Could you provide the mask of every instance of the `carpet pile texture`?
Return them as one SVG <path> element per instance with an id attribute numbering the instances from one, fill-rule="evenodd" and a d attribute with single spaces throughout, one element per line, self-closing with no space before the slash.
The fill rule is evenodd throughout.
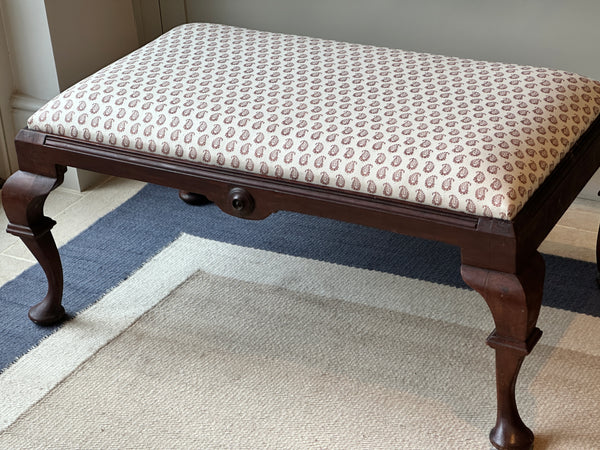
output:
<path id="1" fill-rule="evenodd" d="M 460 252 L 448 246 L 333 221 L 280 212 L 261 222 L 248 222 L 226 216 L 213 206 L 193 208 L 180 202 L 173 190 L 149 186 L 61 248 L 65 273 L 65 305 L 72 318 L 60 327 L 38 328 L 26 320 L 26 308 L 45 293 L 45 278 L 36 266 L 0 288 L 1 339 L 0 408 L 0 448 L 333 448 L 472 449 L 489 448 L 487 435 L 495 419 L 494 352 L 483 344 L 494 324 L 483 300 L 460 280 Z M 593 264 L 546 255 L 546 295 L 538 326 L 546 333 L 524 364 L 518 386 L 520 412 L 536 435 L 536 449 L 600 449 L 600 296 Z"/>

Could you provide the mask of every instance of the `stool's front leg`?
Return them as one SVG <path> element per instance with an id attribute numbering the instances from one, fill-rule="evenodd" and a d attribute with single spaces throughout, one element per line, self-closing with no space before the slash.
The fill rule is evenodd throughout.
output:
<path id="1" fill-rule="evenodd" d="M 531 258 L 522 273 L 512 274 L 483 269 L 463 264 L 461 270 L 462 276 L 466 283 L 481 294 L 486 301 L 493 315 L 496 327 L 486 342 L 496 351 L 497 417 L 497 422 L 490 434 L 490 440 L 495 447 L 501 449 L 532 449 L 534 436 L 531 430 L 525 426 L 519 415 L 515 398 L 516 381 L 524 358 L 532 349 L 541 335 L 541 331 L 535 327 L 541 306 L 545 267 L 542 257 L 536 252 Z"/>
<path id="2" fill-rule="evenodd" d="M 28 172 L 18 171 L 7 180 L 2 190 L 2 202 L 9 221 L 7 231 L 17 236 L 22 240 L 38 261 L 43 269 L 48 280 L 48 292 L 44 299 L 30 309 L 29 316 L 32 321 L 41 325 L 47 325 L 58 322 L 64 317 L 65 311 L 62 305 L 63 281 L 62 265 L 58 251 L 52 235 L 50 231 L 55 222 L 43 214 L 44 203 L 49 193 L 62 182 L 65 168 L 59 166 L 56 170 L 56 177 L 50 177 L 33 174 Z"/>

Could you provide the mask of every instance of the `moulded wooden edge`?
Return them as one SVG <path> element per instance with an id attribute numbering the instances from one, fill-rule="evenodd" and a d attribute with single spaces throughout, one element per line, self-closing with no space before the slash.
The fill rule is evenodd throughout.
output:
<path id="1" fill-rule="evenodd" d="M 57 165 L 67 165 L 117 176 L 128 177 L 203 194 L 213 201 L 220 200 L 214 197 L 214 186 L 243 187 L 250 190 L 272 193 L 271 201 L 260 211 L 269 214 L 282 209 L 301 212 L 306 212 L 306 205 L 283 201 L 287 197 L 304 198 L 318 203 L 357 208 L 365 212 L 390 214 L 402 218 L 439 223 L 443 226 L 473 230 L 478 227 L 479 217 L 396 200 L 389 200 L 365 194 L 341 191 L 337 189 L 287 181 L 211 166 L 207 166 L 184 160 L 176 160 L 162 156 L 109 147 L 22 129 L 17 138 L 17 147 L 21 169 L 35 173 L 43 172 L 45 167 Z M 378 227 L 395 231 L 403 224 L 393 225 L 383 223 Z M 308 213 L 328 217 L 332 215 L 326 209 Z"/>
<path id="2" fill-rule="evenodd" d="M 116 176 L 135 179 L 204 195 L 229 214 L 240 215 L 228 203 L 231 189 L 242 188 L 247 191 L 255 203 L 251 212 L 242 216 L 248 219 L 261 219 L 282 209 L 340 220 L 447 243 L 461 247 L 463 264 L 515 273 L 519 267 L 540 244 L 600 164 L 600 151 L 593 151 L 600 145 L 600 118 L 598 118 L 538 189 L 513 221 L 487 218 L 403 201 L 279 179 L 181 160 L 62 137 L 29 130 L 21 130 L 16 140 L 20 169 L 40 174 L 51 173 L 56 165 L 71 166 Z"/>

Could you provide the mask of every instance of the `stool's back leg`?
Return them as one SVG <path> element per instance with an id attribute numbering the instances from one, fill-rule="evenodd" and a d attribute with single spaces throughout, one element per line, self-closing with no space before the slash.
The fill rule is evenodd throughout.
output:
<path id="1" fill-rule="evenodd" d="M 180 199 L 186 203 L 195 206 L 200 206 L 205 205 L 211 203 L 204 195 L 183 190 L 179 190 L 179 195 Z"/>
<path id="2" fill-rule="evenodd" d="M 486 341 L 496 352 L 497 416 L 497 422 L 490 434 L 490 440 L 495 447 L 501 449 L 530 449 L 533 444 L 534 435 L 524 424 L 519 415 L 515 398 L 515 384 L 524 358 L 532 349 L 541 335 L 541 331 L 535 327 L 541 306 L 544 274 L 544 262 L 540 254 L 536 252 L 531 259 L 522 273 L 515 274 L 499 272 L 466 265 L 461 266 L 461 274 L 466 283 L 483 296 L 492 312 L 496 328 Z"/>
<path id="3" fill-rule="evenodd" d="M 2 199 L 4 208 L 9 221 L 7 231 L 21 238 L 21 239 L 39 262 L 45 273 L 48 280 L 48 292 L 44 299 L 29 310 L 29 317 L 33 322 L 43 325 L 47 325 L 58 322 L 64 317 L 65 311 L 62 305 L 63 281 L 63 275 L 60 257 L 52 235 L 50 231 L 55 222 L 43 214 L 44 203 L 49 193 L 62 182 L 65 168 L 58 166 L 55 178 L 43 176 L 21 171 L 15 173 L 7 180 L 2 190 Z"/>

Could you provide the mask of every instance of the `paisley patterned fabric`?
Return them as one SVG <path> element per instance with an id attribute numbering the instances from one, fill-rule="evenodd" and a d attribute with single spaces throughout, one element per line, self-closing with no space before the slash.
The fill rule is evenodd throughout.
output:
<path id="1" fill-rule="evenodd" d="M 574 74 L 549 69 L 476 61 L 236 28 L 213 24 L 188 24 L 179 27 L 68 89 L 33 115 L 27 125 L 32 129 L 132 150 L 278 178 L 413 202 L 472 214 L 511 220 L 600 112 L 600 83 Z"/>

